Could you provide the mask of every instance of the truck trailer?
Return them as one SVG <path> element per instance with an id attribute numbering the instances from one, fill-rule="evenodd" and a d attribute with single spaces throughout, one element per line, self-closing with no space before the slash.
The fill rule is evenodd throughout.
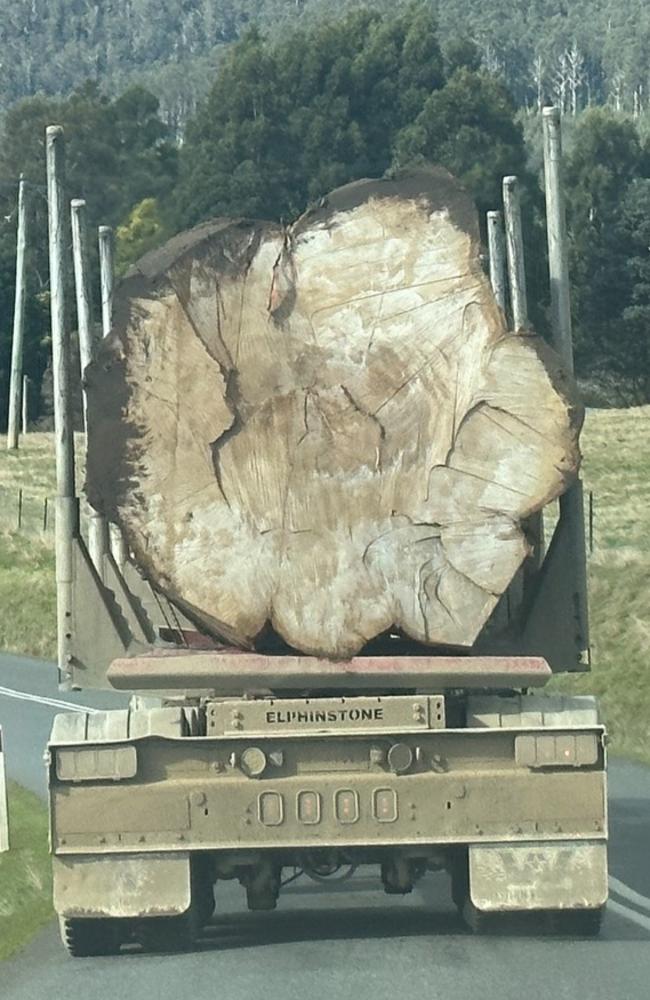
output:
<path id="1" fill-rule="evenodd" d="M 97 470 L 87 537 L 82 536 L 74 467 L 70 346 L 64 318 L 64 215 L 62 130 L 51 126 L 47 138 L 57 488 L 56 509 L 56 565 L 60 678 L 63 689 L 108 689 L 132 695 L 129 709 L 57 715 L 47 751 L 54 903 L 65 947 L 74 956 L 110 954 L 133 942 L 151 951 L 191 948 L 214 910 L 221 880 L 238 880 L 250 910 L 274 909 L 286 877 L 302 872 L 320 880 L 372 864 L 387 894 L 407 894 L 428 871 L 449 872 L 452 898 L 468 927 L 478 932 L 520 915 L 555 933 L 597 935 L 607 899 L 606 736 L 594 698 L 544 692 L 554 672 L 589 670 L 585 537 L 581 481 L 573 479 L 555 502 L 525 518 L 526 556 L 471 642 L 426 643 L 394 626 L 363 643 L 353 656 L 269 634 L 248 643 L 197 611 L 185 592 L 149 571 L 158 536 L 141 546 L 102 496 L 103 471 L 129 408 L 119 399 L 108 430 L 92 432 L 93 405 L 102 407 L 101 394 L 88 389 L 88 463 Z M 558 112 L 544 110 L 546 187 L 553 344 L 567 384 L 571 380 L 572 358 Z M 502 316 L 510 301 L 513 333 L 526 336 L 525 282 L 515 181 L 505 183 L 505 235 L 495 212 L 488 219 L 492 296 Z M 106 357 L 100 349 L 87 385 L 105 379 Z M 119 309 L 133 312 L 134 285 L 126 279 Z M 227 563 L 230 553 L 215 540 L 215 559 Z M 136 492 L 137 468 L 122 495 Z M 144 497 L 148 516 L 155 503 Z"/>

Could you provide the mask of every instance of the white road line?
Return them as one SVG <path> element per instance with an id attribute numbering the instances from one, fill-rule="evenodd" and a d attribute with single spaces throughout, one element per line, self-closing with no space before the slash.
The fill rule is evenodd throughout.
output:
<path id="1" fill-rule="evenodd" d="M 607 905 L 607 911 L 616 913 L 624 919 L 628 920 L 636 924 L 650 933 L 650 918 L 641 914 L 614 900 L 610 899 Z"/>
<path id="2" fill-rule="evenodd" d="M 637 906 L 645 910 L 650 914 L 650 898 L 647 897 L 637 892 L 613 876 L 609 875 L 609 881 L 610 889 L 617 894 L 621 896 Z"/>
<path id="3" fill-rule="evenodd" d="M 31 702 L 38 703 L 47 706 L 75 712 L 96 714 L 99 710 L 90 707 L 43 696 L 39 696 L 0 686 L 0 696 Z"/>

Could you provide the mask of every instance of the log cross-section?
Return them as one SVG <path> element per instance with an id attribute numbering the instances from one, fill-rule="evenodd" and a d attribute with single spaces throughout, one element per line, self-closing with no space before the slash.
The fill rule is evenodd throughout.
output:
<path id="1" fill-rule="evenodd" d="M 271 627 L 293 649 L 330 658 L 352 657 L 371 639 L 393 628 L 427 645 L 471 648 L 529 551 L 521 522 L 567 489 L 577 475 L 582 414 L 571 378 L 539 336 L 509 334 L 480 263 L 476 213 L 469 197 L 445 171 L 433 168 L 381 181 L 362 181 L 337 190 L 291 226 L 223 220 L 205 224 L 144 258 L 123 284 L 117 296 L 114 328 L 87 374 L 89 405 L 88 493 L 94 506 L 121 525 L 131 550 L 151 581 L 206 631 L 246 649 Z"/>

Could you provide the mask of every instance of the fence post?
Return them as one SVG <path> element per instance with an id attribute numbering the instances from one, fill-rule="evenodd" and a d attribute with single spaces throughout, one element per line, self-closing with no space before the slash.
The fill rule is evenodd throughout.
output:
<path id="1" fill-rule="evenodd" d="M 24 324 L 26 291 L 26 283 L 27 201 L 25 176 L 21 175 L 19 184 L 15 295 L 12 346 L 7 443 L 7 450 L 16 450 L 19 445 L 19 415 L 23 359 Z"/>

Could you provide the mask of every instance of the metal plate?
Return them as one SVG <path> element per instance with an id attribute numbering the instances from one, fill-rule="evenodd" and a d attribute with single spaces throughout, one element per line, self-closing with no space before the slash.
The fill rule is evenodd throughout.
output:
<path id="1" fill-rule="evenodd" d="M 315 735 L 333 733 L 403 732 L 445 728 L 444 700 L 443 696 L 390 696 L 388 697 L 301 699 L 262 699 L 254 701 L 232 701 L 212 702 L 207 705 L 207 736 L 248 736 Z"/>

